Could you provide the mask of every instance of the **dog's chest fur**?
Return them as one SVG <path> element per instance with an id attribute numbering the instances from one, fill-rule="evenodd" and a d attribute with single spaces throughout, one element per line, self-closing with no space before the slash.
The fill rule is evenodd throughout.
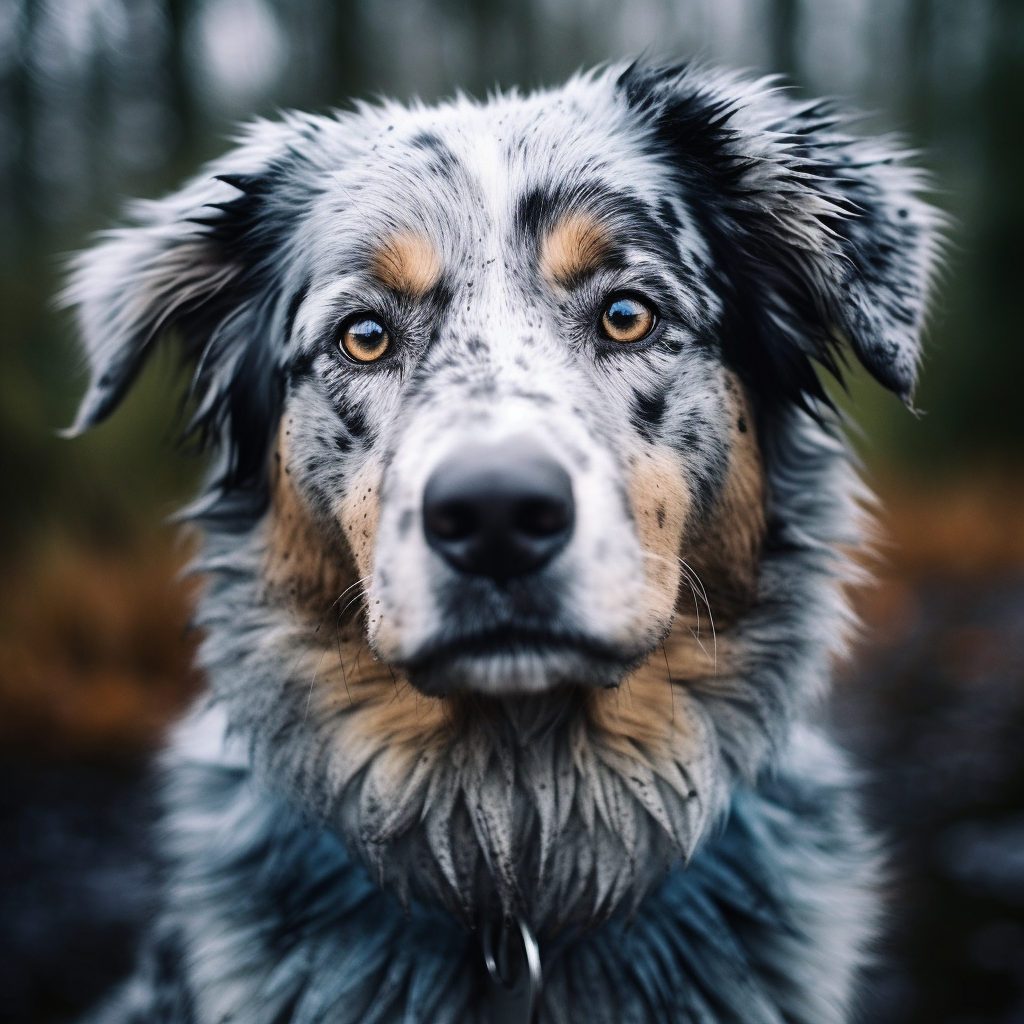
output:
<path id="1" fill-rule="evenodd" d="M 207 589 L 197 610 L 210 693 L 181 726 L 166 756 L 166 899 L 138 976 L 106 1011 L 108 1020 L 320 1022 L 488 1020 L 479 931 L 498 921 L 524 921 L 541 942 L 540 1021 L 844 1021 L 875 916 L 875 853 L 860 828 L 843 759 L 807 722 L 852 624 L 842 592 L 863 496 L 813 362 L 837 372 L 843 345 L 901 398 L 912 390 L 938 218 L 915 194 L 920 182 L 891 149 L 852 138 L 829 108 L 796 102 L 768 85 L 690 69 L 628 67 L 580 77 L 554 92 L 408 109 L 394 105 L 252 126 L 238 148 L 172 198 L 139 208 L 138 221 L 82 256 L 71 286 L 94 372 L 77 427 L 98 422 L 114 408 L 160 334 L 175 327 L 196 375 L 195 428 L 215 453 L 207 488 L 192 512 L 205 526 Z"/>

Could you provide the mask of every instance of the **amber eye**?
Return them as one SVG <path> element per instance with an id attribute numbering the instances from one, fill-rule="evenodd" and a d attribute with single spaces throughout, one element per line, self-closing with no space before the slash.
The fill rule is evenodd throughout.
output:
<path id="1" fill-rule="evenodd" d="M 601 327 L 605 335 L 611 340 L 622 343 L 636 342 L 648 337 L 655 324 L 655 315 L 653 309 L 638 298 L 630 296 L 619 296 L 611 299 L 604 308 L 601 319 Z"/>
<path id="2" fill-rule="evenodd" d="M 361 363 L 369 363 L 378 360 L 388 352 L 391 346 L 391 336 L 382 323 L 373 317 L 363 316 L 355 319 L 345 326 L 340 339 L 341 348 L 352 359 Z"/>

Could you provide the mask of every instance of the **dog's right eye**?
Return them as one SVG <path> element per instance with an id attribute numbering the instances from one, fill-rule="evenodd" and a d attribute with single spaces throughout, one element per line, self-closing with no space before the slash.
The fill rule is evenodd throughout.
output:
<path id="1" fill-rule="evenodd" d="M 361 314 L 345 324 L 341 332 L 339 343 L 344 353 L 358 363 L 368 363 L 380 360 L 391 348 L 391 337 L 386 327 L 379 320 Z"/>

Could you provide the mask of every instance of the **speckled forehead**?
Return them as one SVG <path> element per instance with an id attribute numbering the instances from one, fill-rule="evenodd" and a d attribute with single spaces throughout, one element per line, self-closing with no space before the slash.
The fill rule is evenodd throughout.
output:
<path id="1" fill-rule="evenodd" d="M 539 193 L 560 194 L 566 201 L 566 212 L 579 213 L 602 189 L 630 197 L 636 206 L 662 212 L 675 198 L 671 169 L 653 155 L 633 115 L 606 96 L 587 97 L 588 103 L 573 101 L 556 93 L 519 99 L 505 98 L 480 107 L 466 105 L 393 112 L 395 116 L 367 126 L 362 155 L 335 176 L 336 187 L 327 186 L 337 209 L 354 232 L 365 236 L 419 234 L 433 242 L 448 265 L 458 256 L 475 255 L 482 247 L 522 239 L 521 210 L 525 198 Z"/>
<path id="2" fill-rule="evenodd" d="M 461 111 L 459 116 L 437 125 L 437 137 L 477 180 L 488 200 L 489 212 L 496 217 L 512 212 L 509 200 L 552 182 L 605 182 L 609 187 L 624 188 L 652 206 L 671 189 L 671 170 L 658 159 L 646 143 L 646 132 L 632 111 L 605 92 L 571 96 L 558 92 L 521 98 L 503 98 L 485 106 Z"/>

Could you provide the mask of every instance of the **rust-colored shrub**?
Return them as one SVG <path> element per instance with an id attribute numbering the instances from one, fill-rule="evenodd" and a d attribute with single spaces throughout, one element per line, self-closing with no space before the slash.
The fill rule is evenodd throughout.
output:
<path id="1" fill-rule="evenodd" d="M 96 552 L 64 543 L 51 546 L 0 583 L 0 744 L 31 747 L 43 753 L 113 755 L 151 748 L 201 684 L 191 664 L 198 637 L 187 629 L 198 581 L 179 579 L 186 554 L 163 542 L 133 552 Z"/>

